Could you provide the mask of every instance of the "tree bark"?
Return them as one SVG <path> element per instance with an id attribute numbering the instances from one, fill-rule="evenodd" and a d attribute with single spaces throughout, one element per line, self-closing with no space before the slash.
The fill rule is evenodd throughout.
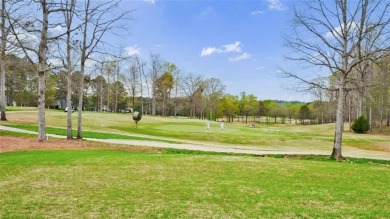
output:
<path id="1" fill-rule="evenodd" d="M 104 77 L 103 73 L 104 63 L 103 61 L 101 64 L 100 74 L 101 72 L 101 77 L 100 92 L 100 111 L 104 110 L 103 109 L 103 98 L 104 94 L 103 87 L 103 81 Z"/>
<path id="2" fill-rule="evenodd" d="M 349 94 L 349 101 L 348 105 L 349 103 L 348 110 L 348 115 L 349 129 L 350 133 L 352 131 L 351 124 L 351 119 L 352 121 L 351 116 L 351 112 L 352 114 L 351 109 L 352 111 L 351 106 L 351 97 Z"/>
<path id="3" fill-rule="evenodd" d="M 373 124 L 372 126 L 373 121 L 372 116 L 372 108 L 370 105 L 369 112 L 369 122 L 370 132 L 372 132 Z"/>
<path id="4" fill-rule="evenodd" d="M 41 0 L 42 12 L 43 18 L 42 23 L 41 36 L 38 54 L 39 63 L 38 72 L 38 123 L 39 127 L 38 134 L 38 140 L 43 141 L 47 140 L 46 132 L 45 115 L 45 82 L 46 60 L 46 55 L 48 47 L 47 46 L 48 19 L 48 14 L 49 14 L 47 6 L 46 0 Z"/>
<path id="5" fill-rule="evenodd" d="M 6 42 L 5 21 L 6 12 L 5 11 L 5 0 L 2 0 L 1 19 L 1 50 L 0 59 L 1 67 L 0 65 L 1 70 L 0 83 L 0 104 L 1 118 L 0 118 L 3 122 L 7 120 L 6 116 L 5 105 L 6 107 L 5 88 L 5 75 L 6 67 L 5 58 Z"/>
<path id="6" fill-rule="evenodd" d="M 335 138 L 334 146 L 333 148 L 332 155 L 335 159 L 339 161 L 343 159 L 342 154 L 341 147 L 342 143 L 343 121 L 344 101 L 345 91 L 342 85 L 340 85 L 342 86 L 338 89 L 339 93 L 337 109 L 336 118 Z M 344 82 L 343 80 L 342 83 Z"/>
<path id="7" fill-rule="evenodd" d="M 82 117 L 83 105 L 84 87 L 84 77 L 85 65 L 85 61 L 82 61 L 81 63 L 80 80 L 79 98 L 78 109 L 77 107 L 78 113 L 78 119 L 77 134 L 77 138 L 78 140 L 82 140 L 83 139 L 82 134 Z"/>
<path id="8" fill-rule="evenodd" d="M 73 46 L 71 42 L 71 29 L 73 20 L 74 10 L 75 0 L 67 0 L 65 4 L 66 4 L 64 14 L 66 25 L 67 30 L 66 35 L 66 42 L 67 52 L 66 56 L 67 68 L 67 110 L 68 108 L 67 115 L 67 139 L 69 140 L 73 139 L 72 130 L 72 108 L 73 110 L 72 103 L 72 74 L 73 72 L 71 58 L 71 47 Z"/>
<path id="9" fill-rule="evenodd" d="M 82 118 L 83 104 L 84 88 L 84 84 L 85 64 L 86 60 L 87 40 L 88 17 L 89 13 L 90 0 L 87 0 L 85 5 L 85 9 L 84 20 L 82 50 L 81 52 L 80 81 L 79 94 L 78 113 L 77 137 L 78 141 L 83 139 L 82 134 Z"/>
<path id="10" fill-rule="evenodd" d="M 72 133 L 72 102 L 71 98 L 72 90 L 72 74 L 71 59 L 70 54 L 71 50 L 70 33 L 70 27 L 68 24 L 67 31 L 68 29 L 67 36 L 67 83 L 67 94 L 66 98 L 67 104 L 67 139 L 69 140 L 73 138 Z"/>

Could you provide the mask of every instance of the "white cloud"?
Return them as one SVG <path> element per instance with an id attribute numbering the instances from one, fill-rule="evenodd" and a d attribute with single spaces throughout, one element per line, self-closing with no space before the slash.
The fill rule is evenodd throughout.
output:
<path id="1" fill-rule="evenodd" d="M 58 33 L 62 31 L 63 29 L 64 28 L 60 25 L 55 26 L 57 27 L 51 28 L 50 27 L 49 32 Z"/>
<path id="2" fill-rule="evenodd" d="M 255 11 L 251 12 L 251 15 L 260 15 L 264 14 L 264 12 L 259 10 L 260 11 Z"/>
<path id="3" fill-rule="evenodd" d="M 143 0 L 143 1 L 151 4 L 155 4 L 156 1 L 154 0 Z"/>
<path id="4" fill-rule="evenodd" d="M 204 56 L 212 55 L 211 54 L 215 53 L 219 53 L 217 48 L 211 47 L 207 47 L 209 48 L 203 48 L 201 54 L 202 58 Z"/>
<path id="5" fill-rule="evenodd" d="M 251 55 L 248 53 L 245 52 L 243 53 L 242 54 L 237 56 L 233 58 L 229 58 L 229 61 L 234 62 L 243 60 L 248 59 L 250 59 Z"/>
<path id="6" fill-rule="evenodd" d="M 15 30 L 15 31 L 18 36 L 18 37 L 22 42 L 27 43 L 28 43 L 31 48 L 32 46 L 32 44 L 39 44 L 39 40 L 38 36 L 35 35 L 24 30 L 18 29 L 20 30 Z M 12 41 L 16 40 L 16 36 L 12 34 L 11 33 L 8 37 L 10 41 Z"/>
<path id="7" fill-rule="evenodd" d="M 207 47 L 202 49 L 201 55 L 202 57 L 205 56 L 211 55 L 215 53 L 217 54 L 222 53 L 239 52 L 241 52 L 241 42 L 237 41 L 235 42 L 230 44 L 224 45 L 218 48 L 214 47 Z"/>
<path id="8" fill-rule="evenodd" d="M 269 9 L 272 10 L 282 11 L 286 9 L 285 8 L 283 4 L 282 4 L 280 0 L 267 0 L 268 6 Z"/>
<path id="9" fill-rule="evenodd" d="M 343 34 L 341 33 L 342 31 L 341 26 L 336 27 L 334 30 L 333 30 L 326 33 L 325 36 L 326 38 L 331 39 L 335 38 L 336 37 L 334 36 L 339 37 Z M 355 22 L 353 22 L 348 24 L 348 28 L 350 28 L 350 32 L 351 32 L 357 28 L 357 23 Z"/>
<path id="10" fill-rule="evenodd" d="M 263 66 L 258 66 L 260 67 L 256 67 L 255 70 L 262 70 L 266 68 Z"/>
<path id="11" fill-rule="evenodd" d="M 241 46 L 240 48 L 241 42 L 237 41 L 236 42 L 222 46 L 222 51 L 225 52 L 241 52 Z"/>
<path id="12" fill-rule="evenodd" d="M 141 54 L 140 49 L 138 45 L 133 45 L 135 46 L 129 46 L 125 48 L 124 49 L 124 55 L 127 57 L 136 55 L 140 55 Z"/>
<path id="13" fill-rule="evenodd" d="M 336 38 L 333 36 L 340 36 L 341 34 L 341 27 L 337 27 L 332 31 L 330 31 L 325 34 L 325 37 L 329 39 Z"/>

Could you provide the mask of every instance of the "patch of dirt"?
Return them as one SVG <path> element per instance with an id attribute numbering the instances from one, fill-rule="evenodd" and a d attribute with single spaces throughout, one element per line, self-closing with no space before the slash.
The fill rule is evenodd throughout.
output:
<path id="1" fill-rule="evenodd" d="M 52 149 L 104 149 L 113 150 L 145 152 L 161 152 L 161 150 L 154 148 L 145 147 L 114 144 L 94 142 L 82 141 L 77 140 L 55 139 L 52 138 L 47 141 L 39 142 L 36 138 L 26 137 L 4 136 L 0 136 L 0 153 L 5 152 L 17 151 L 24 150 L 29 150 Z"/>

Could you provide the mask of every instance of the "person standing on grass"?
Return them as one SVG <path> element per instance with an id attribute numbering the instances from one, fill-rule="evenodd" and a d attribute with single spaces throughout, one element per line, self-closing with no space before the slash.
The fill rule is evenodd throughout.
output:
<path id="1" fill-rule="evenodd" d="M 210 121 L 206 119 L 206 132 L 210 132 Z"/>
<path id="2" fill-rule="evenodd" d="M 222 132 L 224 129 L 224 121 L 222 120 L 220 124 L 220 131 Z"/>

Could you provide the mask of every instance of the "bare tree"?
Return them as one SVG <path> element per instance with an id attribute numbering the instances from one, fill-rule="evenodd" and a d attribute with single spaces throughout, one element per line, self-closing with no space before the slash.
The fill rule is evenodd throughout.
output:
<path id="1" fill-rule="evenodd" d="M 342 160 L 342 153 L 341 148 L 342 144 L 343 118 L 346 92 L 352 88 L 352 85 L 358 84 L 350 78 L 351 72 L 361 64 L 378 59 L 383 55 L 383 52 L 389 49 L 389 2 L 384 0 L 359 0 L 355 1 L 343 0 L 336 0 L 332 1 L 322 0 L 314 0 L 310 1 L 300 2 L 300 6 L 294 6 L 294 14 L 292 31 L 286 39 L 286 43 L 293 51 L 288 58 L 291 60 L 307 64 L 315 70 L 319 72 L 326 73 L 329 78 L 333 78 L 335 82 L 338 98 L 336 118 L 335 139 L 332 155 L 335 159 Z M 288 76 L 298 79 L 313 86 L 325 89 L 330 89 L 303 77 L 305 76 L 285 71 Z"/>
<path id="2" fill-rule="evenodd" d="M 314 86 L 311 90 L 312 95 L 315 97 L 316 101 L 314 102 L 314 106 L 316 107 L 318 112 L 316 113 L 317 119 L 317 123 L 319 124 L 323 124 L 324 122 L 324 101 L 326 93 L 326 90 L 322 89 L 318 87 Z M 322 80 L 318 79 L 314 82 L 317 83 L 321 86 L 326 86 L 324 82 Z"/>
<path id="3" fill-rule="evenodd" d="M 115 74 L 115 82 L 114 87 L 115 85 L 115 92 L 114 90 L 115 94 L 114 107 L 114 112 L 119 112 L 118 106 L 119 90 L 118 82 L 119 80 L 121 68 L 120 70 L 120 61 L 117 61 L 116 65 Z"/>
<path id="4" fill-rule="evenodd" d="M 125 74 L 124 77 L 124 81 L 131 96 L 132 107 L 134 111 L 135 103 L 135 98 L 137 94 L 137 90 L 140 77 L 137 75 L 141 73 L 139 71 L 140 69 L 135 59 L 134 61 L 129 68 L 128 75 Z"/>
<path id="5" fill-rule="evenodd" d="M 104 54 L 104 51 L 99 46 L 107 44 L 104 40 L 104 37 L 111 32 L 122 29 L 121 21 L 128 21 L 131 11 L 122 11 L 115 14 L 111 12 L 119 8 L 120 0 L 110 1 L 104 1 L 93 6 L 94 1 L 86 0 L 82 12 L 83 27 L 82 28 L 82 35 L 80 47 L 81 54 L 80 71 L 80 81 L 78 111 L 78 120 L 77 139 L 82 139 L 82 115 L 84 91 L 85 90 L 84 81 L 86 62 L 92 59 L 92 54 Z M 100 103 L 101 111 L 103 102 Z M 103 71 L 103 61 L 102 64 L 101 71 Z"/>
<path id="6" fill-rule="evenodd" d="M 142 75 L 145 81 L 146 89 L 149 102 L 148 105 L 148 113 L 151 114 L 152 110 L 150 94 L 150 87 L 147 75 L 144 69 L 145 65 L 146 67 L 146 62 L 141 61 L 143 60 L 137 59 L 138 60 L 137 64 L 138 63 L 140 73 L 141 89 L 143 88 L 142 83 Z M 143 90 L 141 90 L 142 108 L 142 113 L 144 113 L 144 109 L 143 94 Z"/>
<path id="7" fill-rule="evenodd" d="M 41 12 L 41 19 L 37 18 L 34 13 L 26 15 L 25 19 L 13 20 L 11 27 L 11 33 L 15 38 L 19 46 L 26 57 L 38 72 L 38 124 L 39 128 L 38 135 L 38 141 L 44 141 L 47 139 L 46 134 L 45 111 L 45 73 L 50 69 L 47 65 L 47 55 L 49 47 L 49 43 L 59 39 L 67 33 L 52 34 L 53 36 L 49 35 L 49 29 L 57 27 L 60 23 L 53 22 L 49 24 L 49 15 L 59 13 L 64 10 L 61 3 L 56 1 L 40 0 L 34 0 L 23 6 L 27 7 L 31 7 L 31 4 L 36 4 Z M 31 38 L 25 36 L 29 34 L 39 34 L 36 36 L 37 42 L 32 42 Z M 38 66 L 37 68 L 34 59 L 38 59 Z M 22 4 L 26 4 L 24 1 Z"/>
<path id="8" fill-rule="evenodd" d="M 67 93 L 66 97 L 67 107 L 67 139 L 73 139 L 72 132 L 72 98 L 71 100 L 72 94 L 72 80 L 73 66 L 71 57 L 72 47 L 72 37 L 71 33 L 72 33 L 73 18 L 75 14 L 75 8 L 76 0 L 66 0 L 63 4 L 64 10 L 63 9 L 63 14 L 65 19 L 66 31 L 66 63 L 64 63 L 64 65 L 67 71 Z"/>
<path id="9" fill-rule="evenodd" d="M 209 106 L 210 114 L 210 119 L 212 120 L 216 119 L 216 114 L 219 103 L 221 98 L 222 98 L 225 87 L 222 83 L 218 78 L 210 78 L 205 81 L 205 92 L 207 99 L 207 105 Z"/>
<path id="10" fill-rule="evenodd" d="M 174 81 L 174 115 L 176 118 L 177 114 L 178 98 L 180 94 L 181 88 L 180 84 L 182 80 L 182 79 L 179 68 L 178 70 L 177 68 L 173 73 Z"/>
<path id="11" fill-rule="evenodd" d="M 153 115 L 156 115 L 156 105 L 157 87 L 158 79 L 163 70 L 163 66 L 161 58 L 159 54 L 151 54 L 151 73 L 150 71 L 151 87 L 152 98 L 151 102 L 152 108 L 151 114 Z"/>
<path id="12" fill-rule="evenodd" d="M 183 88 L 183 91 L 185 94 L 189 99 L 190 110 L 189 117 L 195 117 L 196 115 L 196 111 L 197 105 L 200 101 L 199 98 L 203 97 L 201 96 L 204 90 L 204 79 L 200 76 L 195 76 L 194 74 L 190 73 L 185 77 L 182 84 Z"/>
<path id="13" fill-rule="evenodd" d="M 138 56 L 135 56 L 135 63 L 138 69 L 139 77 L 139 82 L 141 103 L 141 113 L 143 116 L 144 112 L 143 89 L 143 77 L 145 78 L 145 82 L 147 87 L 147 90 L 149 90 L 148 87 L 147 79 L 146 78 L 144 68 L 146 64 L 146 63 L 141 60 Z"/>
<path id="14" fill-rule="evenodd" d="M 140 95 L 141 107 L 140 111 L 142 115 L 144 112 L 143 91 L 143 82 L 145 77 L 147 88 L 148 91 L 148 85 L 146 76 L 144 70 L 146 63 L 143 61 L 141 59 L 138 55 L 135 55 L 131 57 L 131 63 L 129 67 L 129 70 L 124 73 L 123 76 L 123 80 L 131 97 L 132 107 L 134 111 L 136 97 L 138 94 Z"/>

